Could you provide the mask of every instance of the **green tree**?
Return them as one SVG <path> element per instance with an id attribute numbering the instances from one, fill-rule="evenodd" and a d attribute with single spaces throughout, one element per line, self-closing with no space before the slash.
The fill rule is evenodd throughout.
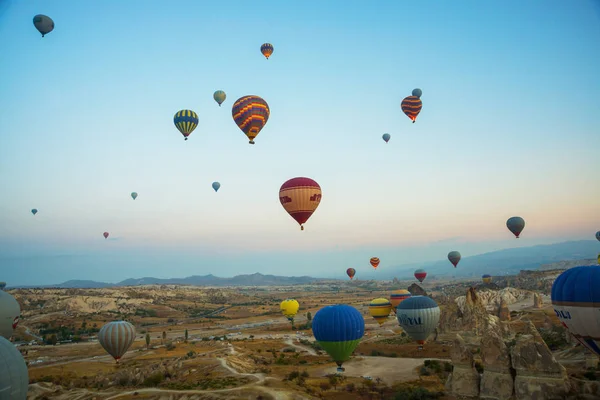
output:
<path id="1" fill-rule="evenodd" d="M 188 330 L 186 328 L 185 333 L 185 341 L 187 344 L 188 340 L 188 336 L 189 338 L 188 334 Z"/>
<path id="2" fill-rule="evenodd" d="M 151 340 L 150 335 L 148 332 L 145 337 L 145 340 L 147 348 L 149 348 L 150 342 Z"/>
<path id="3" fill-rule="evenodd" d="M 311 321 L 312 320 L 312 316 L 311 312 L 307 312 L 306 317 L 308 321 Z"/>

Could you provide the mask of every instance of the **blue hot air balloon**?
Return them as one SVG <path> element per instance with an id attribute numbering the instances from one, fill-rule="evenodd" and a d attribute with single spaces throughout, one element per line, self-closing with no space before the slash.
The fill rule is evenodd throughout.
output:
<path id="1" fill-rule="evenodd" d="M 342 363 L 348 360 L 364 335 L 365 323 L 361 313 L 355 308 L 351 306 L 343 304 L 338 304 L 324 307 L 317 312 L 313 318 L 312 327 L 313 333 L 315 338 L 319 344 L 332 358 L 338 366 L 338 372 L 343 372 Z"/>
<path id="2" fill-rule="evenodd" d="M 36 209 L 32 209 L 31 212 L 34 216 L 37 214 L 38 210 Z"/>
<path id="3" fill-rule="evenodd" d="M 428 296 L 411 296 L 403 301 L 397 306 L 396 313 L 399 324 L 408 335 L 414 340 L 421 345 L 425 343 L 430 334 L 434 331 L 438 324 L 440 316 L 440 310 L 436 302 Z"/>
<path id="4" fill-rule="evenodd" d="M 600 266 L 594 265 L 592 266 L 578 266 L 565 271 L 555 279 L 551 292 L 551 299 L 555 314 L 563 325 L 580 343 L 600 357 L 600 320 L 598 316 L 600 309 Z"/>
<path id="5" fill-rule="evenodd" d="M 219 182 L 214 182 L 213 181 L 212 186 L 216 193 L 219 190 L 220 186 L 221 186 Z"/>
<path id="6" fill-rule="evenodd" d="M 389 133 L 385 133 L 382 135 L 382 139 L 387 143 L 390 140 L 391 136 Z"/>

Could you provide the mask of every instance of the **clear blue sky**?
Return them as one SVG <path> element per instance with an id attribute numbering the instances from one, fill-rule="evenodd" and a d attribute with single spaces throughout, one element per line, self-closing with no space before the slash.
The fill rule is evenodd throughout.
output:
<path id="1" fill-rule="evenodd" d="M 14 284 L 56 283 L 68 279 L 118 280 L 143 276 L 172 277 L 211 273 L 222 276 L 256 272 L 296 275 L 330 276 L 349 267 L 368 268 L 368 258 L 379 254 L 383 267 L 444 258 L 449 250 L 460 250 L 464 257 L 489 250 L 584 238 L 589 240 L 600 227 L 600 133 L 600 9 L 598 2 L 546 0 L 516 1 L 299 1 L 89 1 L 71 0 L 0 2 L 0 268 L 0 278 Z M 279 185 L 296 175 L 314 178 L 323 188 L 323 201 L 302 232 L 278 201 Z M 231 105 L 239 96 L 256 93 L 270 103 L 271 117 L 252 147 L 231 118 Z M 173 125 L 173 113 L 187 107 L 199 113 L 199 125 L 186 142 Z M 423 109 L 414 125 L 400 110 L 400 101 L 416 87 L 423 89 Z M 515 241 L 505 227 L 507 217 L 520 214 L 528 223 L 521 240 Z M 38 12 L 54 18 L 56 29 L 42 39 L 31 21 Z M 273 43 L 275 52 L 268 61 L 258 51 L 263 42 Z M 220 109 L 211 97 L 220 88 L 228 98 Z M 215 179 L 223 185 L 217 194 L 210 187 Z M 380 137 L 386 131 L 393 136 L 387 146 Z M 134 190 L 140 194 L 135 202 L 128 195 Z"/>

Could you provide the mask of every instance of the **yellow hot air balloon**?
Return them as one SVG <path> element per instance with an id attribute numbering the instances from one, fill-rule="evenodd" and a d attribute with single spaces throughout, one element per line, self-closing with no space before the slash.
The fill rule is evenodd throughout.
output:
<path id="1" fill-rule="evenodd" d="M 389 315 L 392 309 L 392 305 L 388 299 L 382 298 L 378 298 L 372 300 L 369 306 L 369 311 L 371 316 L 377 321 L 380 326 L 385 322 Z"/>
<path id="2" fill-rule="evenodd" d="M 286 299 L 280 303 L 280 309 L 284 316 L 289 320 L 293 322 L 293 320 L 297 313 L 299 309 L 299 302 L 294 299 Z"/>

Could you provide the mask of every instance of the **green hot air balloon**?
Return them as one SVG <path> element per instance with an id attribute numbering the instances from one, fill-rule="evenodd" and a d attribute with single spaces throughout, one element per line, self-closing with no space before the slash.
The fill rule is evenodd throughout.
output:
<path id="1" fill-rule="evenodd" d="M 364 334 L 365 325 L 363 317 L 357 309 L 351 306 L 343 304 L 338 304 L 324 307 L 317 312 L 313 318 L 312 327 L 314 336 L 319 344 L 332 358 L 338 364 L 338 372 L 343 372 L 342 363 L 348 360 L 360 341 Z"/>
<path id="2" fill-rule="evenodd" d="M 428 296 L 411 296 L 403 301 L 397 306 L 396 313 L 399 324 L 408 335 L 420 345 L 424 344 L 427 339 L 435 329 L 438 324 L 440 316 L 440 310 L 436 302 Z"/>
<path id="3" fill-rule="evenodd" d="M 27 366 L 23 357 L 19 351 L 12 342 L 0 336 L 0 400 L 26 400 L 28 391 L 29 379 Z"/>
<path id="4" fill-rule="evenodd" d="M 8 339 L 12 336 L 14 331 L 18 324 L 21 311 L 20 305 L 12 295 L 4 291 L 0 291 L 0 336 Z"/>
<path id="5" fill-rule="evenodd" d="M 135 328 L 131 323 L 124 321 L 113 321 L 103 326 L 98 334 L 98 340 L 103 348 L 118 362 L 127 351 L 134 341 L 136 332 Z"/>
<path id="6" fill-rule="evenodd" d="M 523 218 L 516 216 L 509 218 L 506 223 L 507 228 L 518 238 L 525 226 L 525 222 Z"/>
<path id="7" fill-rule="evenodd" d="M 458 263 L 459 263 L 461 259 L 461 255 L 460 252 L 456 251 L 452 251 L 448 253 L 448 260 L 454 265 L 455 269 Z"/>
<path id="8" fill-rule="evenodd" d="M 131 196 L 133 199 L 134 200 L 138 197 L 138 193 L 137 192 L 133 192 L 132 191 Z"/>
<path id="9" fill-rule="evenodd" d="M 226 98 L 226 94 L 225 92 L 221 90 L 218 90 L 214 92 L 213 97 L 215 101 L 219 104 L 220 107 L 223 102 L 224 102 Z"/>

